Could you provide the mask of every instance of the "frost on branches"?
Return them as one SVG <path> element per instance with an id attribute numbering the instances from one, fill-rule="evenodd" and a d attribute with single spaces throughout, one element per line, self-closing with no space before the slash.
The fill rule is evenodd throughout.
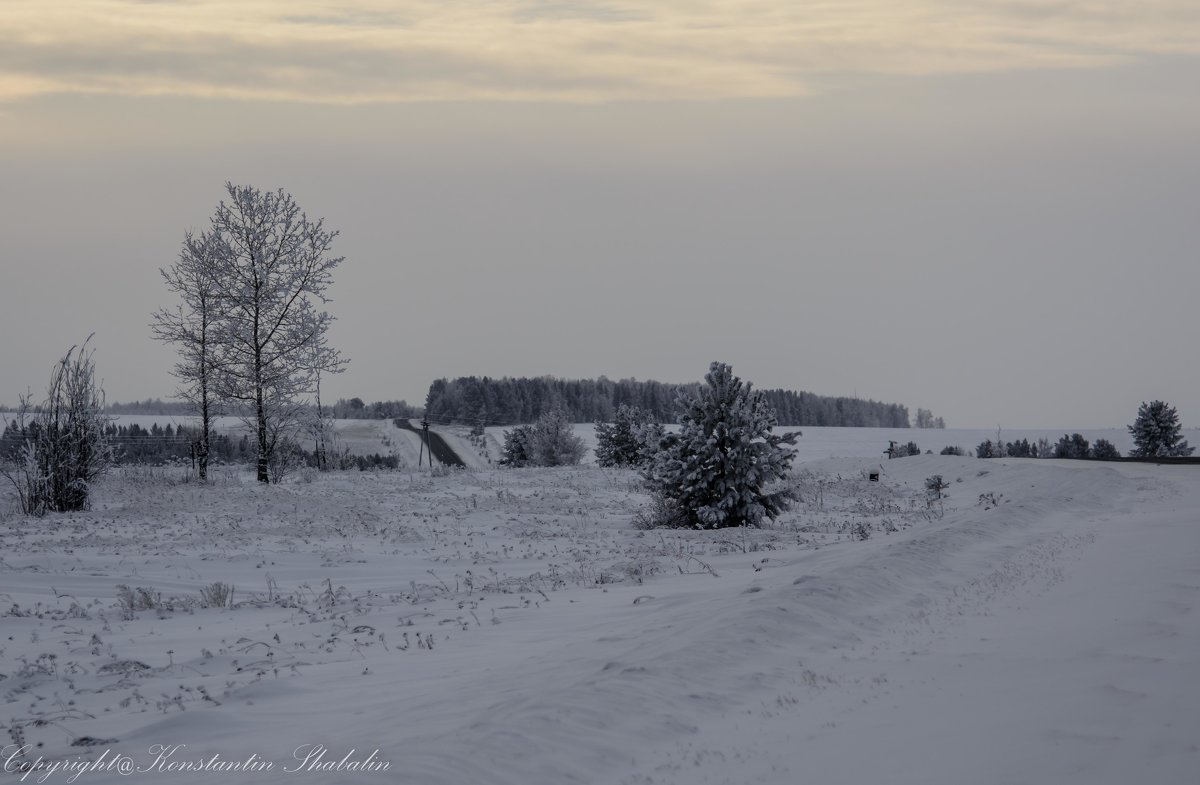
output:
<path id="1" fill-rule="evenodd" d="M 785 478 L 795 453 L 780 445 L 793 443 L 798 431 L 777 437 L 770 432 L 777 420 L 764 395 L 736 377 L 728 364 L 713 362 L 697 397 L 681 399 L 680 433 L 663 436 L 659 449 L 644 474 L 661 507 L 673 512 L 658 524 L 687 526 L 702 529 L 761 525 L 764 518 L 773 519 L 788 508 L 792 496 L 788 489 L 767 490 L 768 484 Z"/>
<path id="2" fill-rule="evenodd" d="M 505 432 L 504 455 L 500 463 L 505 466 L 512 467 L 538 466 L 547 467 L 577 465 L 586 451 L 582 440 L 573 434 L 571 424 L 564 411 L 555 409 L 544 414 L 533 424 L 520 426 Z"/>
<path id="3" fill-rule="evenodd" d="M 109 420 L 104 413 L 104 395 L 96 384 L 95 367 L 89 337 L 80 347 L 72 347 L 53 369 L 44 403 L 36 408 L 27 396 L 23 396 L 16 419 L 8 424 L 0 441 L 0 474 L 14 487 L 22 513 L 41 517 L 47 513 L 85 510 L 90 508 L 92 484 L 111 467 L 113 451 L 105 433 Z"/>
<path id="4" fill-rule="evenodd" d="M 1194 450 L 1181 435 L 1181 427 L 1176 409 L 1164 402 L 1156 400 L 1148 404 L 1143 402 L 1140 407 L 1134 424 L 1127 427 L 1133 438 L 1135 448 L 1130 454 L 1135 457 L 1183 457 L 1190 456 Z"/>
<path id="5" fill-rule="evenodd" d="M 617 409 L 612 423 L 598 422 L 595 427 L 597 446 L 595 450 L 598 465 L 604 467 L 627 467 L 644 465 L 651 459 L 664 433 L 662 426 L 654 422 L 651 413 L 635 406 L 621 404 Z"/>
<path id="6" fill-rule="evenodd" d="M 181 299 L 174 309 L 160 309 L 154 313 L 151 327 L 155 339 L 177 345 L 180 356 L 171 373 L 181 383 L 176 395 L 190 404 L 201 420 L 197 445 L 198 478 L 202 481 L 207 479 L 213 419 L 221 413 L 215 387 L 217 348 L 213 337 L 220 314 L 212 255 L 215 249 L 214 237 L 209 232 L 198 235 L 188 231 L 178 259 L 170 268 L 160 268 L 160 273 L 170 291 Z"/>
<path id="7" fill-rule="evenodd" d="M 341 372 L 346 362 L 327 342 L 327 331 L 334 318 L 321 309 L 335 269 L 344 259 L 330 254 L 337 232 L 326 229 L 322 220 L 311 221 L 286 191 L 271 192 L 225 183 L 229 201 L 220 202 L 208 230 L 197 242 L 204 269 L 198 280 L 211 289 L 214 317 L 208 327 L 215 398 L 251 413 L 246 419 L 254 434 L 257 451 L 257 477 L 260 482 L 277 481 L 290 465 L 295 435 L 306 414 L 308 396 L 316 391 L 320 374 Z M 188 304 L 194 322 L 195 306 Z"/>

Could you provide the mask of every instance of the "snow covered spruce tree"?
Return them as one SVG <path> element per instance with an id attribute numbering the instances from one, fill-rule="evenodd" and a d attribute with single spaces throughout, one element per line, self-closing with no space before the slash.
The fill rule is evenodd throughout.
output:
<path id="1" fill-rule="evenodd" d="M 779 436 L 770 433 L 777 420 L 762 391 L 755 392 L 732 373 L 731 366 L 714 361 L 696 397 L 681 397 L 680 433 L 662 436 L 657 453 L 643 473 L 655 499 L 651 524 L 681 526 L 708 529 L 741 526 L 756 526 L 786 510 L 792 497 L 788 489 L 767 490 L 768 483 L 784 479 L 795 454 L 781 445 L 793 443 L 798 431 Z"/>
<path id="2" fill-rule="evenodd" d="M 207 257 L 218 305 L 218 317 L 213 331 L 215 380 L 220 398 L 246 406 L 252 412 L 247 419 L 255 435 L 258 481 L 277 481 L 287 467 L 290 445 L 306 406 L 305 396 L 313 394 L 319 373 L 338 373 L 347 362 L 327 342 L 327 331 L 334 318 L 317 308 L 329 301 L 325 294 L 332 281 L 332 273 L 344 258 L 331 256 L 331 245 L 338 232 L 325 229 L 323 220 L 311 221 L 284 190 L 271 192 L 225 183 L 229 201 L 222 201 L 214 214 L 206 242 L 211 243 Z"/>
<path id="3" fill-rule="evenodd" d="M 520 425 L 504 432 L 503 454 L 499 463 L 504 466 L 512 468 L 519 468 L 529 465 L 531 452 L 530 447 L 530 435 L 533 427 L 527 425 Z"/>
<path id="4" fill-rule="evenodd" d="M 1140 407 L 1134 424 L 1127 427 L 1133 437 L 1135 448 L 1130 454 L 1135 457 L 1189 457 L 1194 451 L 1182 437 L 1182 429 L 1176 409 L 1163 401 L 1155 400 L 1148 404 L 1143 402 Z"/>
<path id="5" fill-rule="evenodd" d="M 10 453 L 0 456 L 0 473 L 14 486 L 22 513 L 39 516 L 52 512 L 78 511 L 90 508 L 92 484 L 111 467 L 113 453 L 104 429 L 110 420 L 105 416 L 103 394 L 96 384 L 93 354 L 88 348 L 91 336 L 80 347 L 73 347 L 53 368 L 44 403 L 36 408 L 27 397 L 23 397 L 17 417 L 9 432 L 16 434 L 21 443 Z"/>
<path id="6" fill-rule="evenodd" d="M 220 413 L 215 384 L 215 361 L 217 357 L 214 332 L 220 315 L 217 283 L 214 278 L 215 266 L 212 256 L 216 241 L 211 233 L 202 233 L 199 237 L 188 231 L 178 258 L 170 268 L 160 268 L 160 272 L 169 290 L 178 296 L 180 301 L 174 309 L 161 309 L 153 314 L 151 328 L 154 339 L 177 345 L 179 358 L 171 372 L 180 383 L 177 395 L 189 404 L 201 419 L 197 447 L 197 465 L 199 480 L 204 481 L 207 477 L 213 418 Z"/>
<path id="7" fill-rule="evenodd" d="M 656 448 L 664 433 L 662 426 L 653 422 L 652 414 L 638 407 L 622 404 L 617 409 L 612 423 L 596 422 L 597 446 L 595 450 L 598 465 L 604 467 L 626 467 L 643 465 L 654 456 L 649 447 Z"/>

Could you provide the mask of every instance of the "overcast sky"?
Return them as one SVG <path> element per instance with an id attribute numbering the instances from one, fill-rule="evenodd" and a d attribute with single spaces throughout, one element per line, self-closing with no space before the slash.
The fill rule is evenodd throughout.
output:
<path id="1" fill-rule="evenodd" d="M 716 359 L 758 385 L 866 397 L 930 408 L 953 426 L 1096 427 L 1131 423 L 1139 401 L 1162 397 L 1178 406 L 1186 426 L 1200 425 L 1200 370 L 1195 313 L 1200 283 L 1200 5 L 1192 0 L 915 0 L 623 2 L 305 0 L 3 0 L 0 32 L 0 403 L 43 386 L 54 358 L 92 331 L 109 401 L 171 395 L 172 350 L 152 342 L 147 326 L 153 309 L 172 303 L 157 273 L 177 255 L 185 230 L 205 228 L 228 181 L 289 190 L 304 209 L 342 231 L 334 248 L 347 257 L 332 288 L 333 340 L 353 361 L 325 394 L 421 402 L 432 378 L 475 374 L 697 380 Z"/>

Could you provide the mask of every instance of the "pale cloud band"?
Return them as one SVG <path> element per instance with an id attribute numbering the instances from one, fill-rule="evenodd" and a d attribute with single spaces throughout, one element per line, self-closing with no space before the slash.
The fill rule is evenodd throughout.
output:
<path id="1" fill-rule="evenodd" d="M 646 100 L 790 96 L 819 91 L 846 74 L 942 74 L 1008 71 L 1017 69 L 1102 67 L 1154 56 L 1196 54 L 1200 48 L 1200 5 L 1192 0 L 851 0 L 806 2 L 774 0 L 668 0 L 652 3 L 504 0 L 344 0 L 5 0 L 0 30 L 0 101 L 60 92 L 187 96 L 332 103 L 495 100 L 572 101 Z"/>

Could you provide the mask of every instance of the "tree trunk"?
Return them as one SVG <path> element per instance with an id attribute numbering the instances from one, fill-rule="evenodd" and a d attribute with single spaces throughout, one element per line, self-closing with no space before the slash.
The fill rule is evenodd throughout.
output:
<path id="1" fill-rule="evenodd" d="M 254 284 L 253 340 L 254 354 L 254 384 L 258 445 L 257 468 L 257 481 L 265 484 L 270 482 L 269 472 L 270 452 L 267 417 L 264 402 L 263 366 L 262 361 L 263 346 L 260 333 L 260 321 L 261 315 L 259 307 L 262 285 L 256 276 Z"/>
<path id="2" fill-rule="evenodd" d="M 201 415 L 202 423 L 198 455 L 198 477 L 201 482 L 205 482 L 207 478 L 211 425 L 208 383 L 207 330 L 207 302 L 205 299 L 204 312 L 202 319 L 200 345 L 200 360 L 199 371 Z"/>
<path id="3" fill-rule="evenodd" d="M 200 483 L 205 483 L 209 478 L 209 438 L 212 432 L 212 418 L 209 412 L 209 299 L 208 292 L 199 292 L 200 300 L 200 363 L 198 368 L 200 380 L 200 443 L 197 458 L 197 465 L 199 469 Z"/>
<path id="4" fill-rule="evenodd" d="M 263 399 L 263 392 L 260 385 L 256 392 L 256 410 L 258 445 L 257 472 L 257 480 L 261 483 L 269 483 L 269 454 L 267 420 Z"/>
<path id="5" fill-rule="evenodd" d="M 257 466 L 257 480 L 261 483 L 270 483 L 269 473 L 270 450 L 267 417 L 264 402 L 264 395 L 262 375 L 262 349 L 259 338 L 258 312 L 256 307 L 254 323 L 254 377 L 258 447 Z"/>
<path id="6" fill-rule="evenodd" d="M 198 472 L 199 480 L 203 482 L 207 481 L 211 421 L 206 381 L 202 381 L 201 388 L 201 411 L 202 425 L 198 453 Z"/>

